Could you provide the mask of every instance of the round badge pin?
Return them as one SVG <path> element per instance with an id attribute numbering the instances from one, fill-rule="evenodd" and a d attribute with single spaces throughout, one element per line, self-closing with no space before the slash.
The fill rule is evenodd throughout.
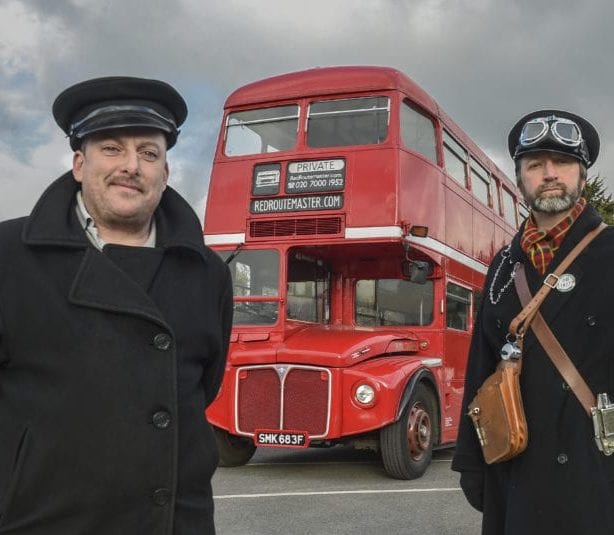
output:
<path id="1" fill-rule="evenodd" d="M 556 285 L 556 289 L 561 292 L 569 292 L 574 288 L 576 284 L 576 280 L 573 274 L 565 273 L 560 276 Z"/>

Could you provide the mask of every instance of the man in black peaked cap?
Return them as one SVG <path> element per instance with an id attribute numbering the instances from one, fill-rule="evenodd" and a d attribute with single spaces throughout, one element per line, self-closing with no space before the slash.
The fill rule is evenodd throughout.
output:
<path id="1" fill-rule="evenodd" d="M 517 182 L 531 213 L 511 242 L 496 255 L 486 277 L 483 299 L 474 330 L 467 369 L 461 423 L 452 469 L 461 472 L 461 486 L 470 504 L 483 513 L 482 535 L 611 535 L 614 530 L 614 406 L 608 411 L 610 423 L 597 434 L 591 417 L 575 393 L 576 383 L 565 381 L 534 334 L 535 320 L 524 336 L 520 385 L 529 436 L 527 450 L 507 461 L 486 465 L 477 434 L 467 413 L 469 404 L 484 381 L 495 369 L 504 352 L 500 351 L 506 343 L 515 340 L 508 337 L 508 326 L 522 308 L 515 286 L 523 265 L 531 296 L 546 284 L 552 288 L 538 310 L 592 393 L 592 405 L 598 393 L 614 399 L 614 348 L 611 331 L 614 320 L 612 270 L 614 263 L 614 228 L 606 228 L 588 245 L 558 279 L 551 274 L 572 249 L 590 232 L 600 226 L 601 218 L 582 196 L 588 169 L 595 161 L 599 152 L 599 137 L 592 124 L 575 114 L 558 110 L 539 110 L 525 116 L 516 123 L 508 137 L 510 154 L 515 162 Z"/>
<path id="2" fill-rule="evenodd" d="M 50 184 L 28 217 L 0 222 L 0 532 L 18 535 L 141 535 L 202 535 L 214 533 L 211 478 L 219 460 L 212 431 L 203 411 L 215 397 L 223 375 L 232 319 L 232 284 L 227 266 L 204 245 L 199 220 L 186 202 L 167 185 L 169 169 L 165 153 L 174 145 L 187 113 L 186 103 L 175 89 L 161 81 L 127 77 L 110 77 L 84 81 L 61 92 L 53 106 L 54 118 L 68 137 L 74 153 L 72 170 Z"/>

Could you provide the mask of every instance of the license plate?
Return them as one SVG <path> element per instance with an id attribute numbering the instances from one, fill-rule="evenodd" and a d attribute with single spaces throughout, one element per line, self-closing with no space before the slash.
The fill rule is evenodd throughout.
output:
<path id="1" fill-rule="evenodd" d="M 255 431 L 254 438 L 254 442 L 256 446 L 273 447 L 298 448 L 303 448 L 309 446 L 309 436 L 307 432 L 299 431 L 258 430 Z"/>

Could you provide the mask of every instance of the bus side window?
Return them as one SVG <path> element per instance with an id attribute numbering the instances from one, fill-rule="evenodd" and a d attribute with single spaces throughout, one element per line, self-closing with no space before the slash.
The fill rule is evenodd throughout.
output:
<path id="1" fill-rule="evenodd" d="M 404 144 L 410 149 L 424 156 L 437 165 L 435 128 L 431 119 L 424 115 L 407 102 L 403 102 L 401 108 L 400 121 L 401 137 Z"/>
<path id="2" fill-rule="evenodd" d="M 469 318 L 471 298 L 471 290 L 452 283 L 448 283 L 446 290 L 446 326 L 454 329 L 467 331 L 469 327 Z"/>
<path id="3" fill-rule="evenodd" d="M 452 137 L 445 129 L 443 133 L 444 148 L 445 168 L 448 173 L 453 179 L 464 187 L 467 187 L 467 151 L 457 142 Z"/>
<path id="4" fill-rule="evenodd" d="M 475 197 L 487 206 L 491 206 L 491 186 L 490 177 L 488 171 L 473 158 L 470 159 L 471 179 L 471 188 Z"/>
<path id="5" fill-rule="evenodd" d="M 516 213 L 516 208 L 514 198 L 510 192 L 506 188 L 502 188 L 502 193 L 504 213 L 504 217 L 506 221 L 514 227 L 517 228 Z"/>

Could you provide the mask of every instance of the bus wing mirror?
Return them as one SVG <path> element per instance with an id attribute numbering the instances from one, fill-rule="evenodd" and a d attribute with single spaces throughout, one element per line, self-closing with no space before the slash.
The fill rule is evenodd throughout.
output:
<path id="1" fill-rule="evenodd" d="M 417 261 L 405 260 L 401 263 L 402 273 L 404 277 L 412 282 L 419 284 L 425 284 L 428 278 L 433 272 L 432 266 L 429 262 L 423 261 Z"/>

